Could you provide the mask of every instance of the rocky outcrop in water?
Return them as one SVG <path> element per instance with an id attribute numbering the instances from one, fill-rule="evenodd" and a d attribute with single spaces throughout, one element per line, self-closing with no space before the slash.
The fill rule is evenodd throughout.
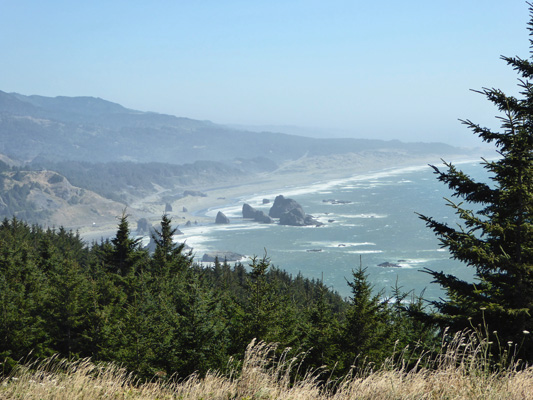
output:
<path id="1" fill-rule="evenodd" d="M 310 215 L 305 214 L 301 208 L 295 208 L 285 213 L 280 217 L 280 225 L 299 226 L 320 226 L 324 224 L 316 220 Z"/>
<path id="2" fill-rule="evenodd" d="M 263 223 L 273 223 L 274 221 L 270 216 L 266 215 L 263 211 L 257 210 L 254 219 L 255 221 Z"/>
<path id="3" fill-rule="evenodd" d="M 256 215 L 257 210 L 248 204 L 246 203 L 244 203 L 242 209 L 243 218 L 255 218 L 255 213 Z"/>
<path id="4" fill-rule="evenodd" d="M 388 268 L 401 268 L 401 265 L 397 263 L 386 262 L 382 262 L 384 263 L 378 264 L 379 267 Z"/>
<path id="5" fill-rule="evenodd" d="M 289 198 L 285 198 L 282 194 L 275 198 L 275 200 L 269 212 L 269 216 L 275 218 L 279 218 L 279 222 L 281 225 L 300 226 L 320 226 L 324 224 L 316 220 L 310 215 L 306 214 L 300 204 L 294 200 Z"/>
<path id="6" fill-rule="evenodd" d="M 149 234 L 151 229 L 152 229 L 152 226 L 146 218 L 140 218 L 137 222 L 137 228 L 136 230 L 137 234 L 142 235 Z"/>
<path id="7" fill-rule="evenodd" d="M 219 211 L 216 216 L 215 223 L 218 224 L 229 224 L 230 222 L 229 218 L 223 213 L 220 211 Z"/>
<path id="8" fill-rule="evenodd" d="M 246 218 L 253 219 L 258 222 L 265 223 L 272 223 L 273 219 L 260 210 L 257 210 L 248 204 L 244 202 L 242 210 L 243 218 Z"/>
<path id="9" fill-rule="evenodd" d="M 286 198 L 282 195 L 278 195 L 275 199 L 274 203 L 270 209 L 269 216 L 273 218 L 281 218 L 282 215 L 289 212 L 294 209 L 300 210 L 302 214 L 305 214 L 301 205 L 294 200 L 289 198 Z"/>
<path id="10" fill-rule="evenodd" d="M 243 204 L 242 211 L 243 218 L 252 219 L 255 221 L 265 223 L 272 223 L 274 222 L 273 218 L 279 218 L 280 225 L 303 226 L 320 226 L 324 224 L 314 219 L 313 216 L 306 214 L 300 204 L 294 200 L 289 198 L 286 198 L 282 195 L 278 195 L 269 211 L 269 215 L 266 215 L 263 211 L 258 210 L 246 203 Z"/>

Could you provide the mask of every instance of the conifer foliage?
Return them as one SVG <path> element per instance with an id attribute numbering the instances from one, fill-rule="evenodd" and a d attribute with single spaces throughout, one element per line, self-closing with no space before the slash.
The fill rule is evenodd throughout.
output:
<path id="1" fill-rule="evenodd" d="M 341 341 L 344 361 L 347 366 L 353 363 L 362 363 L 369 362 L 362 357 L 369 357 L 373 360 L 378 361 L 391 354 L 379 354 L 385 349 L 390 350 L 385 344 L 389 338 L 391 328 L 390 319 L 389 300 L 383 298 L 383 292 L 375 293 L 366 273 L 366 269 L 361 266 L 356 270 L 352 271 L 353 281 L 348 282 L 352 292 L 349 307 L 346 313 L 346 319 L 342 332 Z"/>
<path id="2" fill-rule="evenodd" d="M 115 361 L 142 379 L 178 374 L 183 377 L 195 373 L 204 374 L 209 370 L 225 368 L 232 357 L 241 357 L 252 339 L 265 340 L 301 350 L 300 343 L 312 344 L 313 340 L 302 327 L 310 324 L 306 313 L 320 300 L 333 321 L 341 320 L 344 302 L 338 294 L 326 289 L 320 283 L 300 277 L 292 278 L 289 274 L 271 267 L 269 258 L 253 259 L 249 266 L 237 263 L 234 267 L 217 263 L 213 267 L 195 264 L 191 252 L 173 241 L 175 229 L 169 216 L 162 216 L 161 227 L 153 232 L 154 248 L 151 252 L 141 246 L 140 240 L 131 237 L 127 213 L 119 218 L 116 237 L 87 246 L 77 234 L 62 229 L 45 229 L 16 219 L 0 221 L 0 376 L 7 374 L 18 361 L 27 358 L 45 358 L 55 354 L 59 357 L 73 359 L 88 357 L 97 362 Z M 316 368 L 335 360 L 319 355 L 309 364 Z M 326 342 L 322 354 L 330 354 Z"/>
<path id="3" fill-rule="evenodd" d="M 521 357 L 533 360 L 533 343 L 528 332 L 533 332 L 533 85 L 530 80 L 533 76 L 533 60 L 502 56 L 503 60 L 519 73 L 519 97 L 509 96 L 498 89 L 486 88 L 478 91 L 497 107 L 500 113 L 501 127 L 499 133 L 468 120 L 461 121 L 485 141 L 495 145 L 500 156 L 496 161 L 483 161 L 483 165 L 490 175 L 491 183 L 478 182 L 449 163 L 445 163 L 446 171 L 433 167 L 439 179 L 454 191 L 453 195 L 463 201 L 458 203 L 449 201 L 449 205 L 454 209 L 461 222 L 458 228 L 425 216 L 420 216 L 434 232 L 453 257 L 475 270 L 474 282 L 468 282 L 451 275 L 431 270 L 426 270 L 446 291 L 448 299 L 432 302 L 438 312 L 431 318 L 443 327 L 448 326 L 455 330 L 471 327 L 485 326 L 500 343 L 512 342 Z M 528 25 L 531 47 L 533 47 L 533 6 L 528 2 L 531 20 Z"/>

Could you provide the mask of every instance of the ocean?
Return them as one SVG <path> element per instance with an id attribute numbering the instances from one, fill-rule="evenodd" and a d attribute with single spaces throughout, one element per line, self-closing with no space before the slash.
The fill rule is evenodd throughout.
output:
<path id="1" fill-rule="evenodd" d="M 199 260 L 206 251 L 232 251 L 245 256 L 244 263 L 248 263 L 250 257 L 267 255 L 273 265 L 294 275 L 300 273 L 306 277 L 320 280 L 343 296 L 350 296 L 350 291 L 346 281 L 351 281 L 352 271 L 361 264 L 365 267 L 376 292 L 383 290 L 386 295 L 391 293 L 391 288 L 397 285 L 405 292 L 413 291 L 417 296 L 424 290 L 424 298 L 431 300 L 445 296 L 439 286 L 431 282 L 431 276 L 420 271 L 425 268 L 449 273 L 470 281 L 474 270 L 451 258 L 449 252 L 440 246 L 439 241 L 418 217 L 417 212 L 454 226 L 459 221 L 445 199 L 460 200 L 451 197 L 452 192 L 438 180 L 429 165 L 385 170 L 355 175 L 349 178 L 297 187 L 287 187 L 274 192 L 257 193 L 233 200 L 224 207 L 201 211 L 214 219 L 217 212 L 222 211 L 230 220 L 230 225 L 205 225 L 179 228 L 184 234 L 175 237 L 176 241 L 185 241 Z M 246 203 L 266 213 L 279 193 L 302 204 L 303 210 L 325 224 L 319 227 L 296 227 L 273 224 L 263 224 L 242 218 L 242 205 Z M 480 181 L 487 181 L 487 171 L 477 161 L 457 164 L 462 170 Z M 262 205 L 265 198 L 270 200 L 270 204 Z"/>

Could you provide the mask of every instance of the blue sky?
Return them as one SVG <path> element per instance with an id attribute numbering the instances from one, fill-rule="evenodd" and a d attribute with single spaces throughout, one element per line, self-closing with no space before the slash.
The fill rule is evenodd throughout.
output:
<path id="1" fill-rule="evenodd" d="M 375 1 L 277 1 L 200 0 L 194 1 L 51 1 L 0 0 L 0 90 L 27 94 L 100 97 L 135 109 L 165 113 L 226 124 L 298 126 L 312 128 L 323 135 L 405 140 L 442 141 L 458 145 L 480 144 L 479 140 L 458 122 L 458 118 L 468 118 L 487 126 L 497 126 L 494 117 L 498 112 L 481 96 L 468 90 L 495 86 L 512 94 L 516 93 L 516 73 L 498 58 L 502 55 L 529 57 L 529 39 L 526 27 L 529 18 L 527 4 L 519 0 Z"/>

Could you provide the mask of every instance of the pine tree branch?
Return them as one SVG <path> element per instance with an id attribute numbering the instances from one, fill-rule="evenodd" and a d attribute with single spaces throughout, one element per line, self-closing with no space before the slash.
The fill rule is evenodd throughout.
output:
<path id="1" fill-rule="evenodd" d="M 436 175 L 438 175 L 438 180 L 446 184 L 450 189 L 454 191 L 453 197 L 461 197 L 469 202 L 483 204 L 491 203 L 494 199 L 496 191 L 484 183 L 480 183 L 475 181 L 466 174 L 461 171 L 457 170 L 455 166 L 442 160 L 448 170 L 447 172 L 440 171 L 438 167 L 431 165 Z"/>

